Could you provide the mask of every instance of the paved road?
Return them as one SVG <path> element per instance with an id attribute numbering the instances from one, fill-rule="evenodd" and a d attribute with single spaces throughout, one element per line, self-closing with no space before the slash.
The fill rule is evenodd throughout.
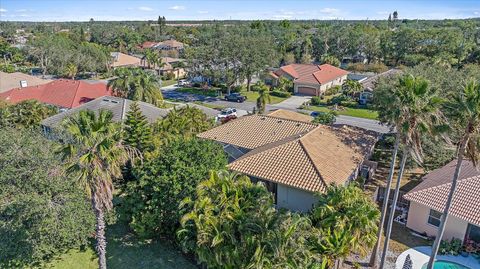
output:
<path id="1" fill-rule="evenodd" d="M 175 91 L 176 86 L 172 85 L 161 88 L 162 92 L 166 98 L 188 102 L 198 101 L 225 107 L 232 107 L 239 110 L 239 114 L 246 114 L 246 112 L 252 112 L 256 104 L 253 102 L 246 101 L 242 103 L 231 102 L 222 100 L 214 97 L 207 97 L 200 95 Z M 382 133 L 389 133 L 390 129 L 386 126 L 382 125 L 376 120 L 367 119 L 341 115 L 336 117 L 336 124 L 343 124 L 362 128 Z M 313 111 L 297 109 L 297 108 L 312 97 L 306 96 L 292 96 L 292 97 L 280 103 L 271 105 L 267 105 L 266 110 L 268 111 L 276 109 L 285 109 L 309 114 Z"/>

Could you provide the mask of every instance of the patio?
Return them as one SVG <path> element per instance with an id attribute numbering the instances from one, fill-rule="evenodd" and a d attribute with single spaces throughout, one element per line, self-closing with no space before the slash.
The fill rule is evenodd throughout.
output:
<path id="1" fill-rule="evenodd" d="M 396 269 L 402 269 L 407 256 L 409 254 L 413 265 L 410 269 L 421 269 L 424 264 L 428 263 L 431 250 L 431 246 L 422 246 L 409 249 L 400 254 L 397 259 L 395 266 Z M 480 268 L 480 261 L 471 255 L 464 257 L 460 255 L 456 256 L 450 255 L 438 255 L 437 258 L 438 261 L 444 261 L 453 262 L 467 267 L 473 269 Z"/>

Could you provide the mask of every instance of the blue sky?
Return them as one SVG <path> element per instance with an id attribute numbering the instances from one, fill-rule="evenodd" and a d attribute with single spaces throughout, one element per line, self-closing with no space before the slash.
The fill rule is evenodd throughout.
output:
<path id="1" fill-rule="evenodd" d="M 160 15 L 164 16 L 169 20 L 185 20 L 238 19 L 242 20 L 267 19 L 384 19 L 396 9 L 400 18 L 417 19 L 432 19 L 480 17 L 480 0 L 402 0 L 373 0 L 369 1 L 365 0 L 316 0 L 263 0 L 257 1 L 249 0 L 199 1 L 201 0 L 179 1 L 147 0 L 99 0 L 95 1 L 91 0 L 0 0 L 0 19 L 12 21 L 86 21 L 92 18 L 96 20 L 142 20 L 155 19 Z"/>

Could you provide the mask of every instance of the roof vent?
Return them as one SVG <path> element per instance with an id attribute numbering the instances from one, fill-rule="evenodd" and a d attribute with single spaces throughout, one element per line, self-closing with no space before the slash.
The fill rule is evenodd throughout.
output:
<path id="1" fill-rule="evenodd" d="M 266 119 L 266 117 L 262 117 L 259 119 L 264 120 Z"/>
<path id="2" fill-rule="evenodd" d="M 300 127 L 301 125 L 302 124 L 298 123 L 297 122 L 296 127 Z"/>
<path id="3" fill-rule="evenodd" d="M 278 120 L 277 123 L 282 123 L 283 121 L 282 120 Z"/>

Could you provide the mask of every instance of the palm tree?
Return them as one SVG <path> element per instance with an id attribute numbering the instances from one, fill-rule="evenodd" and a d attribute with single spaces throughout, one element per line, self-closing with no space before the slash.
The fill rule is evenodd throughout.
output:
<path id="1" fill-rule="evenodd" d="M 65 76 L 72 79 L 73 80 L 78 72 L 78 68 L 75 64 L 71 63 L 69 63 L 66 68 L 65 71 Z"/>
<path id="2" fill-rule="evenodd" d="M 428 266 L 429 269 L 433 268 L 436 257 L 445 229 L 445 225 L 448 219 L 450 209 L 453 203 L 453 197 L 456 190 L 463 160 L 466 155 L 474 165 L 478 168 L 480 159 L 480 85 L 472 80 L 466 84 L 462 92 L 455 96 L 452 101 L 447 105 L 447 109 L 456 128 L 463 130 L 458 146 L 457 155 L 457 162 L 452 183 L 445 208 L 443 213 L 438 231 L 432 250 Z"/>
<path id="3" fill-rule="evenodd" d="M 384 267 L 390 237 L 392 228 L 394 215 L 399 194 L 400 184 L 404 171 L 407 159 L 410 155 L 418 164 L 422 162 L 423 153 L 421 145 L 421 137 L 426 133 L 433 134 L 436 126 L 440 125 L 443 119 L 440 109 L 443 101 L 429 85 L 428 81 L 420 77 L 415 77 L 411 75 L 405 75 L 399 79 L 399 83 L 390 96 L 392 99 L 387 101 L 391 104 L 384 116 L 389 116 L 391 125 L 396 126 L 399 137 L 403 147 L 402 156 L 392 204 L 388 221 L 380 268 Z"/>
<path id="4" fill-rule="evenodd" d="M 353 99 L 354 98 L 356 94 L 361 92 L 362 88 L 362 86 L 358 81 L 347 79 L 343 84 L 343 90 L 346 95 L 350 95 Z"/>
<path id="5" fill-rule="evenodd" d="M 150 49 L 146 49 L 145 52 L 145 57 L 147 65 L 147 68 L 150 69 L 152 64 L 154 66 L 159 62 L 159 58 L 158 55 L 154 50 Z"/>
<path id="6" fill-rule="evenodd" d="M 257 97 L 256 104 L 257 110 L 259 114 L 265 114 L 266 104 L 271 102 L 271 100 L 268 87 L 265 85 L 262 86 L 258 88 L 260 89 L 258 90 L 259 94 L 258 99 Z"/>
<path id="7" fill-rule="evenodd" d="M 108 80 L 107 86 L 113 91 L 113 95 L 124 98 L 128 97 L 131 90 L 131 85 L 134 77 L 132 71 L 132 70 L 133 69 L 121 67 L 123 68 L 118 68 L 114 70 L 114 74 L 115 78 L 114 78 L 109 81 Z"/>
<path id="8" fill-rule="evenodd" d="M 150 103 L 159 106 L 163 104 L 163 96 L 160 90 L 160 79 L 155 74 L 141 70 L 138 70 L 135 75 L 135 80 L 132 87 L 133 91 L 132 90 L 128 98 L 135 101 L 141 101 Z"/>
<path id="9" fill-rule="evenodd" d="M 121 144 L 121 132 L 119 126 L 112 122 L 113 113 L 104 110 L 100 111 L 97 117 L 94 111 L 86 110 L 80 112 L 76 117 L 68 118 L 64 123 L 66 138 L 60 148 L 59 151 L 66 163 L 66 170 L 67 174 L 77 177 L 78 181 L 86 191 L 91 201 L 92 207 L 96 217 L 96 249 L 99 259 L 99 269 L 106 269 L 106 247 L 105 226 L 104 213 L 113 208 L 112 199 L 114 188 L 112 180 L 121 176 L 122 167 L 127 161 L 132 159 L 137 155 L 137 151 Z"/>

